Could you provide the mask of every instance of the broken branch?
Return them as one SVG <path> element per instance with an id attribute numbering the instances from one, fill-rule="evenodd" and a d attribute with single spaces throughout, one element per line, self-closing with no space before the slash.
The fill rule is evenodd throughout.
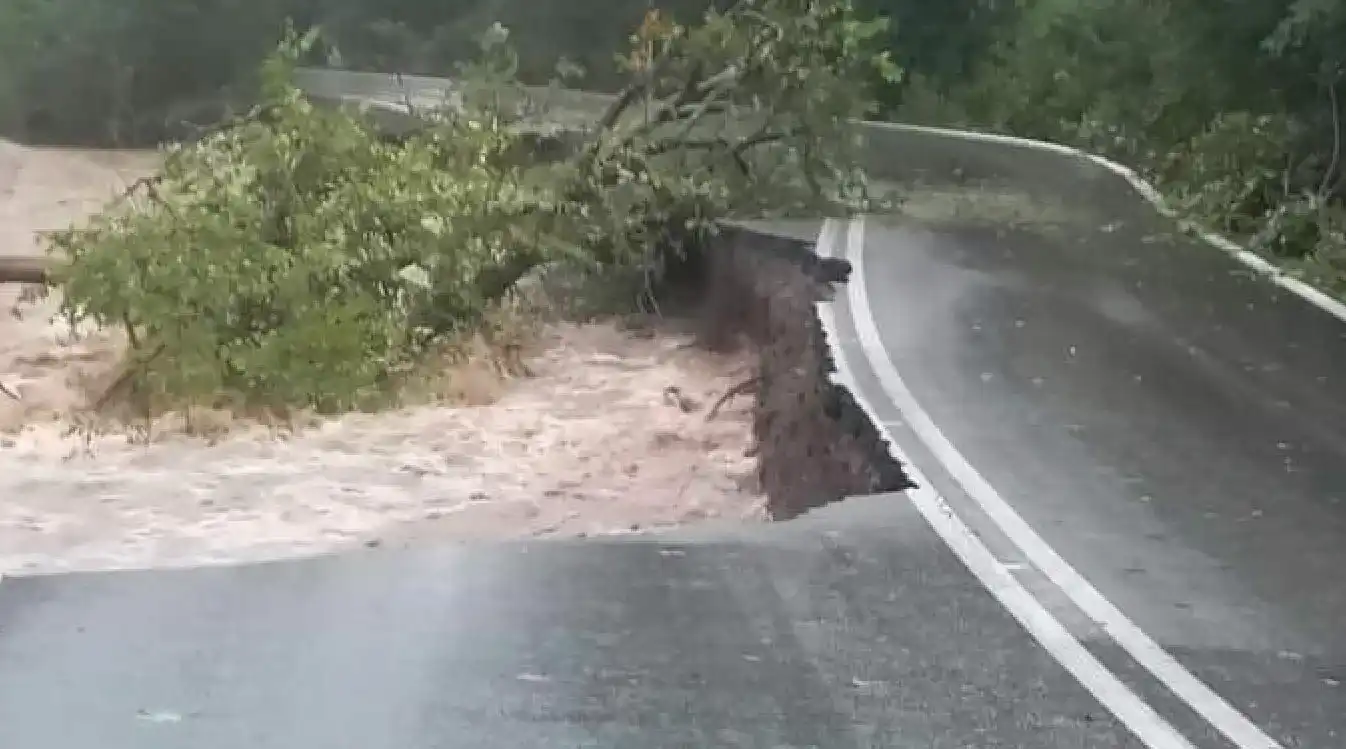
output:
<path id="1" fill-rule="evenodd" d="M 51 259 L 41 256 L 0 256 L 0 283 L 43 284 L 47 284 L 51 269 L 54 264 Z"/>
<path id="2" fill-rule="evenodd" d="M 760 375 L 755 375 L 731 387 L 717 399 L 708 412 L 705 418 L 708 421 L 713 420 L 721 409 L 736 396 L 755 392 L 759 390 L 762 379 Z"/>

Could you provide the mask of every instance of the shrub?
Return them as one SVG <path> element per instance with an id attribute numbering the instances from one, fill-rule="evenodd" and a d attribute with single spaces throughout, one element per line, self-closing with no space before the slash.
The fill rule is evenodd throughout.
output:
<path id="1" fill-rule="evenodd" d="M 291 35 L 262 69 L 262 101 L 249 116 L 216 129 L 197 142 L 168 148 L 163 173 L 138 184 L 131 200 L 109 209 L 85 228 L 57 233 L 52 244 L 68 258 L 56 275 L 69 318 L 124 327 L 133 351 L 127 381 L 156 410 L 189 401 L 331 411 L 375 405 L 390 397 L 402 376 L 438 346 L 477 325 L 532 268 L 564 261 L 590 270 L 634 266 L 654 278 L 721 219 L 794 210 L 843 211 L 863 207 L 868 198 L 844 123 L 873 109 L 857 85 L 875 70 L 891 75 L 887 58 L 868 47 L 883 25 L 858 19 L 848 0 L 744 0 L 725 12 L 711 10 L 697 27 L 680 27 L 651 12 L 625 56 L 630 81 L 572 157 L 555 162 L 519 158 L 523 110 L 512 79 L 518 63 L 500 26 L 484 37 L 480 63 L 459 71 L 470 78 L 464 106 L 435 115 L 424 130 L 389 143 L 353 112 L 317 108 L 291 84 L 294 64 L 315 44 L 317 34 Z"/>

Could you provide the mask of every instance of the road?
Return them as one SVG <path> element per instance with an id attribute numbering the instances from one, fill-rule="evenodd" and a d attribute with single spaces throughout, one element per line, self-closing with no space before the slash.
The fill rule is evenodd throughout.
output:
<path id="1" fill-rule="evenodd" d="M 920 474 L 920 491 L 852 499 L 784 525 L 716 528 L 643 538 L 388 550 L 254 566 L 13 578 L 0 582 L 0 746 L 15 749 L 499 747 L 937 747 L 1092 748 L 1258 746 L 1148 654 L 1128 654 L 1116 622 L 1103 620 L 1054 564 L 1066 564 L 1189 675 L 1275 747 L 1343 746 L 1341 599 L 1332 570 L 1343 557 L 1339 506 L 1342 405 L 1331 397 L 1332 376 L 1346 363 L 1339 321 L 1245 274 L 1223 254 L 1183 242 L 1135 241 L 1113 223 L 1084 238 L 1068 226 L 992 230 L 977 225 L 874 219 L 826 226 L 819 248 L 851 257 L 860 278 L 828 313 L 849 384 L 868 402 Z M 1043 565 L 967 485 L 969 465 L 1064 561 Z M 932 445 L 914 408 L 929 417 L 966 467 Z M 898 370 L 906 395 L 877 373 Z M 970 526 L 966 539 L 950 537 L 950 522 Z M 936 493 L 944 514 L 925 511 Z"/>
<path id="2" fill-rule="evenodd" d="M 256 566 L 19 578 L 0 581 L 0 747 L 7 749 L 294 749 L 476 747 L 927 747 L 1237 749 L 1346 747 L 1346 467 L 1346 322 L 1255 276 L 1228 255 L 1176 233 L 1125 185 L 1041 160 L 1017 175 L 1022 191 L 1000 190 L 1022 161 L 997 144 L 975 158 L 962 146 L 906 152 L 935 164 L 958 189 L 919 187 L 902 215 L 824 224 L 818 247 L 855 264 L 855 281 L 822 312 L 839 351 L 840 375 L 886 430 L 922 486 L 908 495 L 853 498 L 785 525 L 709 529 L 672 536 L 426 549 L 393 549 Z"/>
<path id="3" fill-rule="evenodd" d="M 1088 205 L 1026 212 L 1017 223 L 986 219 L 987 210 L 934 211 L 917 191 L 915 217 L 874 219 L 827 228 L 826 251 L 850 258 L 861 280 L 836 306 L 837 330 L 857 384 L 935 493 L 1096 658 L 1171 721 L 1182 721 L 1199 707 L 1225 734 L 1191 737 L 1197 746 L 1346 746 L 1346 596 L 1346 397 L 1346 323 L 1250 272 L 1226 253 L 1178 234 L 1133 193 L 1087 194 Z M 1170 705 L 1175 688 L 1187 697 Z"/>
<path id="4" fill-rule="evenodd" d="M 651 540 L 543 542 L 506 546 L 384 551 L 246 567 L 22 578 L 0 583 L 0 745 L 8 749 L 380 749 L 538 747 L 1104 747 L 1124 749 L 1140 746 L 1067 673 L 1031 640 L 968 573 L 900 496 L 858 499 L 789 525 Z"/>

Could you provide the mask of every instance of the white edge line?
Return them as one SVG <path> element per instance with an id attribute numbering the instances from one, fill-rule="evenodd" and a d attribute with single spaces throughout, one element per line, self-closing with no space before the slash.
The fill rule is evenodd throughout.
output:
<path id="1" fill-rule="evenodd" d="M 866 357 L 887 396 L 901 412 L 914 433 L 1000 530 L 1026 555 L 1027 559 L 1136 661 L 1240 749 L 1283 749 L 1282 746 L 1185 668 L 1116 607 L 1042 539 L 953 446 L 911 393 L 885 350 L 871 311 L 865 282 L 863 252 L 864 220 L 861 216 L 851 221 L 844 246 L 852 266 L 852 280 L 847 284 L 855 332 Z"/>
<path id="2" fill-rule="evenodd" d="M 956 556 L 992 595 L 1052 657 L 1146 746 L 1152 749 L 1195 749 L 1189 741 L 1104 665 L 1014 577 L 962 520 L 902 451 L 889 430 L 856 385 L 845 356 L 838 345 L 837 328 L 833 312 L 825 301 L 815 305 L 824 335 L 832 351 L 836 370 L 832 377 L 835 383 L 847 389 L 887 443 L 889 452 L 902 463 L 907 474 L 918 487 L 907 491 L 908 497 L 927 522 Z M 830 221 L 825 223 L 817 247 L 819 255 L 830 255 L 826 243 Z M 850 284 L 860 283 L 860 278 L 853 276 Z"/>
<path id="3" fill-rule="evenodd" d="M 1178 222 L 1181 228 L 1193 232 L 1204 242 L 1231 255 L 1241 263 L 1314 306 L 1346 323 L 1346 304 L 1318 288 L 1297 278 L 1264 258 L 1225 237 L 1203 229 L 1190 221 L 1182 219 L 1166 202 L 1156 187 L 1146 181 L 1130 168 L 1099 155 L 1061 144 L 1013 136 L 898 123 L 866 122 L 862 125 L 882 130 L 915 132 L 961 140 L 996 144 L 1024 148 L 1086 160 L 1125 180 L 1139 195 L 1163 215 Z"/>

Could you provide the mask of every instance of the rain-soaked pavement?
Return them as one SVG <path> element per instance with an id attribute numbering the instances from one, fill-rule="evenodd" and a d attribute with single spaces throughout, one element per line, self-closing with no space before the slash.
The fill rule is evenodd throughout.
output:
<path id="1" fill-rule="evenodd" d="M 958 560 L 908 497 L 856 498 L 787 524 L 651 537 L 431 549 L 395 549 L 257 566 L 19 578 L 0 581 L 0 749 L 416 749 L 422 747 L 968 747 L 1120 749 L 1144 744 L 1032 637 Z M 865 295 L 838 294 L 836 332 L 858 387 L 951 510 L 1091 655 L 1186 738 L 1149 743 L 1149 747 L 1346 747 L 1346 506 L 1346 324 L 1250 274 L 1229 257 L 1178 235 L 1117 180 L 1071 163 L 937 140 L 888 144 L 929 167 L 899 216 L 871 217 L 859 232 L 837 225 L 831 242 L 855 260 Z M 1083 608 L 1079 588 L 1060 584 L 986 508 L 987 486 L 1125 617 L 1269 739 L 1231 740 L 1207 719 L 1218 710 L 1174 695 L 1175 671 L 1122 650 L 1118 634 Z M 940 450 L 902 409 L 861 344 L 868 326 L 879 348 L 948 445 Z M 986 484 L 969 489 L 969 468 Z"/>
<path id="2" fill-rule="evenodd" d="M 852 499 L 792 523 L 639 538 L 395 550 L 244 567 L 11 578 L 0 583 L 0 748 L 19 749 L 535 747 L 1138 747 L 1144 744 L 1014 620 L 901 495 Z M 1157 233 L 1128 243 L 1128 222 L 1033 208 L 1008 221 L 1006 195 L 963 197 L 957 221 L 948 221 L 947 194 L 913 194 L 905 218 L 868 219 L 861 269 L 886 354 L 951 443 L 1060 554 L 1178 661 L 1283 747 L 1343 746 L 1342 596 L 1335 571 L 1346 559 L 1341 497 L 1343 404 L 1331 391 L 1346 362 L 1340 322 L 1246 275 L 1220 253 Z M 1236 747 L 1132 658 L 1026 562 L 897 416 L 888 425 L 930 482 L 1074 637 L 1191 743 L 1150 746 Z M 847 295 L 837 295 L 838 332 L 860 388 L 872 402 L 884 394 L 855 348 L 857 310 Z"/>
<path id="3" fill-rule="evenodd" d="M 860 265 L 869 309 L 858 309 L 854 293 L 836 304 L 850 359 L 865 366 L 854 324 L 868 314 L 884 352 L 913 398 L 959 456 L 952 466 L 894 410 L 897 437 L 954 509 L 962 513 L 1003 560 L 1028 562 L 962 481 L 969 465 L 1072 567 L 1182 665 L 1284 746 L 1346 746 L 1346 445 L 1346 323 L 1255 275 L 1232 257 L 1177 232 L 1130 192 L 1082 189 L 1083 200 L 1046 199 L 990 183 L 914 190 L 902 216 L 866 219 L 863 234 L 834 240 Z M 1145 673 L 1029 563 L 1021 576 L 1101 659 L 1142 693 L 1167 697 Z M 860 378 L 873 399 L 884 397 L 877 374 Z"/>
<path id="4" fill-rule="evenodd" d="M 1004 613 L 900 497 L 879 495 L 774 528 L 656 540 L 557 541 L 475 548 L 392 551 L 232 568 L 21 578 L 0 583 L 0 746 L 10 749 L 335 749 L 630 747 L 1136 747 L 1135 741 Z"/>

